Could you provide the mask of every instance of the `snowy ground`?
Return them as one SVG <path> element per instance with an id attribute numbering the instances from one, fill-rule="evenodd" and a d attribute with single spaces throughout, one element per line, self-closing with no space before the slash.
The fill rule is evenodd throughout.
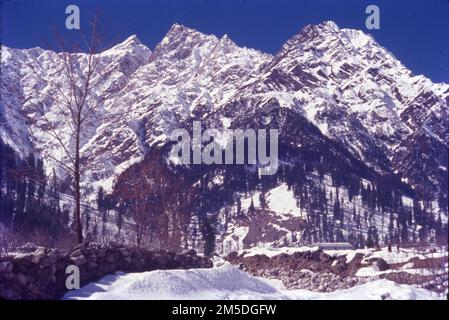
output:
<path id="1" fill-rule="evenodd" d="M 412 258 L 427 259 L 431 258 L 448 257 L 447 247 L 435 248 L 435 252 L 430 252 L 431 247 L 425 249 L 409 248 L 402 248 L 398 251 L 394 247 L 390 253 L 386 247 L 382 247 L 380 250 L 371 248 L 361 249 L 335 250 L 324 250 L 325 253 L 333 257 L 342 256 L 346 256 L 346 262 L 349 263 L 354 258 L 357 253 L 362 253 L 365 259 L 381 258 L 390 264 L 407 262 Z M 269 247 L 260 247 L 260 246 L 238 251 L 239 254 L 243 254 L 247 257 L 257 255 L 265 255 L 268 257 L 272 257 L 283 253 L 292 254 L 296 252 L 301 252 L 314 251 L 319 250 L 317 246 L 285 247 L 279 247 L 275 248 Z"/>
<path id="2" fill-rule="evenodd" d="M 378 300 L 383 298 L 404 300 L 415 299 L 423 300 L 430 299 L 440 299 L 436 295 L 426 290 L 405 285 L 399 285 L 389 280 L 379 280 L 349 289 L 330 293 L 318 293 L 305 290 L 287 290 L 279 280 L 270 280 L 254 277 L 229 264 L 224 265 L 210 269 L 175 270 L 159 270 L 150 272 L 125 274 L 119 273 L 103 277 L 100 281 L 89 284 L 78 290 L 73 291 L 65 295 L 63 299 L 90 299 L 99 300 L 132 299 L 176 300 L 217 299 L 235 300 L 244 299 L 284 299 L 307 300 L 315 299 L 344 300 L 354 300 L 358 299 L 367 300 Z"/>
<path id="3" fill-rule="evenodd" d="M 433 258 L 446 257 L 448 254 L 447 247 L 443 247 L 439 248 L 435 247 L 435 252 L 431 252 L 432 247 L 420 249 L 414 248 L 400 248 L 399 251 L 394 247 L 390 253 L 387 248 L 388 247 L 384 247 L 379 250 L 373 249 L 341 250 L 325 250 L 326 253 L 333 256 L 339 256 L 346 255 L 347 261 L 357 253 L 361 253 L 364 255 L 365 259 L 380 258 L 384 259 L 387 263 L 391 264 L 398 263 L 403 263 L 408 261 L 412 258 L 426 259 Z"/>
<path id="4" fill-rule="evenodd" d="M 281 247 L 277 248 L 267 247 L 256 247 L 238 251 L 238 254 L 244 254 L 245 257 L 248 257 L 258 255 L 266 255 L 266 256 L 271 258 L 272 257 L 283 253 L 288 254 L 292 254 L 296 252 L 302 252 L 315 251 L 319 249 L 318 247 L 300 246 L 302 247 Z"/>

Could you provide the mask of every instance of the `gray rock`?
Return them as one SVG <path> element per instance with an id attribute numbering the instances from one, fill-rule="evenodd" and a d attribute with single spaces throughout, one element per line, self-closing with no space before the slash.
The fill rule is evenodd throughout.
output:
<path id="1" fill-rule="evenodd" d="M 82 255 L 75 257 L 71 257 L 71 261 L 77 266 L 81 266 L 85 264 L 87 262 L 87 258 L 83 255 Z"/>
<path id="2" fill-rule="evenodd" d="M 376 265 L 379 269 L 379 271 L 384 271 L 389 269 L 389 265 L 384 259 L 380 258 L 378 258 L 375 263 Z"/>
<path id="3" fill-rule="evenodd" d="M 381 297 L 382 300 L 392 300 L 392 298 L 390 294 L 391 293 L 384 293 L 386 294 L 382 294 Z"/>
<path id="4" fill-rule="evenodd" d="M 26 276 L 21 273 L 18 273 L 16 276 L 17 279 L 20 284 L 24 286 L 27 284 L 27 280 Z"/>
<path id="5" fill-rule="evenodd" d="M 47 253 L 46 248 L 42 247 L 37 247 L 37 248 L 33 253 L 34 256 L 41 256 L 46 254 Z"/>
<path id="6" fill-rule="evenodd" d="M 13 263 L 9 261 L 5 261 L 0 263 L 0 273 L 8 273 L 12 271 L 13 267 Z"/>
<path id="7" fill-rule="evenodd" d="M 32 253 L 22 253 L 15 255 L 13 258 L 13 260 L 19 263 L 22 263 L 27 260 L 32 260 L 30 259 L 34 256 L 33 255 Z"/>
<path id="8" fill-rule="evenodd" d="M 128 257 L 132 254 L 131 253 L 128 249 L 124 248 L 120 250 L 121 254 L 125 257 Z"/>
<path id="9" fill-rule="evenodd" d="M 52 264 L 56 263 L 56 262 L 58 259 L 58 251 L 53 249 L 52 251 L 51 249 L 47 256 Z"/>
<path id="10" fill-rule="evenodd" d="M 35 249 L 37 250 L 33 252 L 33 255 L 31 261 L 35 264 L 40 264 L 42 259 L 46 258 L 46 253 L 45 248 L 39 247 L 41 248 Z"/>
<path id="11" fill-rule="evenodd" d="M 71 252 L 70 256 L 73 257 L 77 257 L 82 255 L 82 249 L 80 248 L 77 249 Z"/>

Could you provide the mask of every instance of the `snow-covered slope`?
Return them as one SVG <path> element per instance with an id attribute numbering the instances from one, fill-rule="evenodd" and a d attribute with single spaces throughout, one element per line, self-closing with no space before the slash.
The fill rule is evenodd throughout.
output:
<path id="1" fill-rule="evenodd" d="M 388 280 L 380 280 L 349 289 L 330 293 L 318 293 L 305 290 L 287 290 L 280 281 L 263 279 L 254 277 L 230 265 L 225 265 L 209 269 L 175 270 L 165 271 L 161 270 L 142 273 L 124 274 L 120 273 L 104 277 L 97 282 L 89 284 L 80 289 L 67 293 L 63 299 L 124 300 L 142 299 L 169 300 L 192 300 L 223 299 L 230 300 L 283 299 L 308 300 L 318 299 L 335 300 L 380 300 L 384 298 L 399 300 L 416 300 L 439 299 L 436 295 L 425 290 L 405 285 L 400 285 Z"/>
<path id="2" fill-rule="evenodd" d="M 23 155 L 31 151 L 43 157 L 48 174 L 54 167 L 61 178 L 66 174 L 57 161 L 68 163 L 69 159 L 65 155 L 61 146 L 55 138 L 56 133 L 69 148 L 72 142 L 69 133 L 71 129 L 65 109 L 61 107 L 70 94 L 68 76 L 63 63 L 62 54 L 38 48 L 21 50 L 2 47 L 1 104 L 6 124 L 0 127 L 1 137 Z M 118 121 L 119 113 L 109 110 L 107 104 L 100 103 L 95 115 L 95 121 L 89 121 L 89 125 L 84 131 L 81 143 L 85 161 L 89 161 L 96 157 L 90 168 L 101 176 L 105 173 L 98 169 L 98 165 L 103 163 L 103 169 L 109 169 L 109 175 L 119 168 L 121 163 L 133 160 L 132 155 L 137 150 L 136 135 L 128 126 L 122 127 L 119 133 L 121 145 L 115 144 L 113 139 L 108 139 L 107 135 L 117 127 Z M 87 98 L 87 105 L 94 105 L 107 95 L 110 100 L 114 100 L 133 73 L 149 59 L 150 50 L 140 43 L 134 35 L 123 42 L 97 55 L 98 59 L 97 73 L 95 73 L 92 81 L 95 85 L 95 90 Z M 78 82 L 85 76 L 87 54 L 73 54 L 75 73 Z M 84 178 L 85 182 L 92 178 L 89 171 Z M 107 147 L 110 154 L 104 154 Z M 106 74 L 108 78 L 101 78 Z M 50 122 L 52 127 L 48 128 Z"/>

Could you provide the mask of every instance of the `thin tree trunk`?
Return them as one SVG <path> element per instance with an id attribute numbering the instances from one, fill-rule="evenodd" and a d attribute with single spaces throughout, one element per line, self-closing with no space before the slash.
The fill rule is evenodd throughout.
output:
<path id="1" fill-rule="evenodd" d="M 75 151 L 74 175 L 75 209 L 75 225 L 78 243 L 82 243 L 83 239 L 81 220 L 81 208 L 80 204 L 81 200 L 80 187 L 80 130 L 79 125 L 76 132 Z"/>

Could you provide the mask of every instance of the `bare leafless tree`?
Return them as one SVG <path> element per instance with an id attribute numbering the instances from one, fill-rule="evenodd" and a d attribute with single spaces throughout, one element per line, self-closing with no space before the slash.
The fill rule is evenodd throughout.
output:
<path id="1" fill-rule="evenodd" d="M 98 29 L 98 14 L 89 23 L 90 27 L 88 36 L 83 30 L 79 31 L 79 43 L 70 43 L 64 39 L 58 31 L 54 28 L 54 41 L 58 48 L 49 48 L 58 53 L 49 55 L 52 64 L 61 67 L 60 75 L 56 78 L 46 72 L 45 67 L 38 64 L 27 64 L 31 71 L 41 81 L 53 90 L 37 92 L 47 103 L 36 103 L 34 107 L 39 115 L 39 126 L 47 134 L 56 141 L 63 151 L 63 159 L 49 153 L 47 156 L 64 168 L 71 178 L 74 196 L 74 225 L 78 243 L 83 241 L 83 233 L 81 219 L 81 178 L 85 169 L 89 164 L 83 161 L 81 138 L 89 126 L 95 121 L 99 121 L 105 115 L 99 115 L 98 108 L 110 95 L 108 92 L 96 90 L 99 85 L 114 69 L 99 68 L 102 44 Z M 49 117 L 45 109 L 48 102 L 57 113 L 57 117 Z M 59 125 L 62 121 L 65 125 L 66 131 L 62 131 Z"/>
<path id="2" fill-rule="evenodd" d="M 161 161 L 163 152 L 155 149 L 146 154 L 145 160 L 130 167 L 123 172 L 116 181 L 112 195 L 117 202 L 117 208 L 127 216 L 131 217 L 136 246 L 145 246 L 149 244 L 152 248 L 165 249 L 176 251 L 182 247 L 181 239 L 187 234 L 196 189 L 190 187 L 193 181 L 188 181 L 184 174 L 180 172 L 174 173 Z"/>
<path id="3" fill-rule="evenodd" d="M 158 220 L 162 217 L 166 209 L 165 195 L 166 187 L 163 180 L 159 177 L 157 173 L 151 173 L 143 172 L 140 166 L 132 166 L 127 172 L 131 178 L 124 183 L 119 182 L 114 191 L 119 199 L 119 210 L 123 210 L 131 218 L 135 236 L 135 245 L 140 248 L 144 242 L 155 242 L 153 236 L 159 231 L 156 229 L 163 229 Z"/>

